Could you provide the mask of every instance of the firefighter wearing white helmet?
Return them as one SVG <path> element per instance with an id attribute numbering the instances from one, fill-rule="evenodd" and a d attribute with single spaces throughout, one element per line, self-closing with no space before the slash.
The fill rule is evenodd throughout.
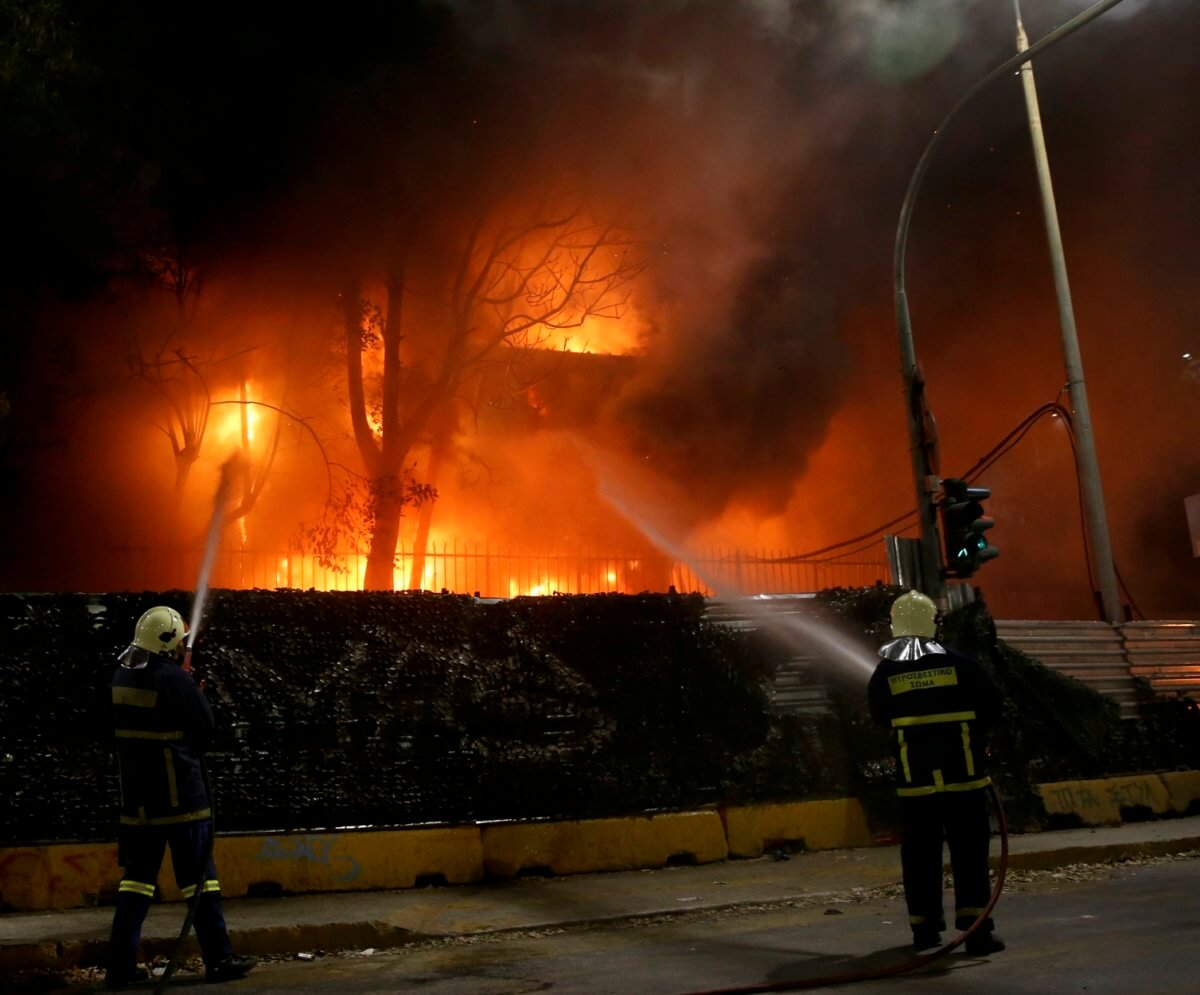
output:
<path id="1" fill-rule="evenodd" d="M 919 592 L 911 591 L 899 597 L 893 603 L 890 611 L 892 635 L 896 637 L 916 637 L 929 640 L 936 636 L 937 628 L 937 609 L 932 599 Z"/>
<path id="2" fill-rule="evenodd" d="M 136 624 L 133 645 L 154 652 L 168 652 L 175 649 L 187 633 L 187 627 L 178 611 L 167 606 L 158 606 L 150 609 L 141 616 Z"/>
<path id="3" fill-rule="evenodd" d="M 256 962 L 233 953 L 221 907 L 216 869 L 209 844 L 213 830 L 212 809 L 201 760 L 213 737 L 214 719 L 210 706 L 189 672 L 185 671 L 177 657 L 188 629 L 179 611 L 167 606 L 153 606 L 138 619 L 131 644 L 121 655 L 110 686 L 121 784 L 118 862 L 123 869 L 111 928 L 106 984 L 116 989 L 147 979 L 148 972 L 136 962 L 138 946 L 166 848 L 170 846 L 176 882 L 185 898 L 196 898 L 195 926 L 209 981 L 226 981 L 244 975 Z"/>
<path id="4" fill-rule="evenodd" d="M 940 931 L 945 928 L 942 890 L 943 840 L 949 845 L 954 883 L 956 929 L 968 929 L 982 914 L 990 898 L 988 859 L 990 824 L 987 806 L 987 737 L 1000 712 L 1000 690 L 987 670 L 973 659 L 937 642 L 938 614 L 934 601 L 920 592 L 910 590 L 891 604 L 892 640 L 881 647 L 879 663 L 868 684 L 868 698 L 872 719 L 891 730 L 896 782 L 901 814 L 903 882 L 915 950 L 941 946 Z M 965 941 L 968 954 L 985 955 L 1005 949 L 989 918 Z"/>

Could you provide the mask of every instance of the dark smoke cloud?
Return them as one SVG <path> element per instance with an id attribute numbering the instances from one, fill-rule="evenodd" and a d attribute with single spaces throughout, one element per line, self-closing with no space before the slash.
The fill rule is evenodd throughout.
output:
<path id="1" fill-rule="evenodd" d="M 687 495 L 690 521 L 704 521 L 735 501 L 778 512 L 796 485 L 820 496 L 823 484 L 802 475 L 835 410 L 852 419 L 857 408 L 878 421 L 862 435 L 882 439 L 878 418 L 901 419 L 900 404 L 883 416 L 875 396 L 899 394 L 890 322 L 891 240 L 905 184 L 930 131 L 969 84 L 1012 53 L 1011 7 L 1005 4 L 863 3 L 832 5 L 764 4 L 745 9 L 735 31 L 705 4 L 606 8 L 623 30 L 589 34 L 588 57 L 641 86 L 653 111 L 647 130 L 663 137 L 645 181 L 668 255 L 656 260 L 651 288 L 655 329 L 642 377 L 612 410 L 613 432 Z M 1197 68 L 1179 39 L 1200 30 L 1195 6 L 1128 2 L 1039 60 L 1037 71 L 1056 177 L 1118 560 L 1143 612 L 1194 613 L 1200 586 L 1196 563 L 1184 556 L 1182 499 L 1194 478 L 1195 395 L 1180 387 L 1173 365 L 1193 344 L 1197 299 L 1188 286 L 1199 258 L 1196 188 L 1189 174 L 1200 134 L 1194 102 Z M 928 177 L 913 231 L 909 276 L 919 348 L 943 430 L 944 473 L 964 470 L 1037 404 L 1052 399 L 1062 382 L 1053 297 L 1019 89 L 998 83 L 957 120 Z M 991 474 L 1007 529 L 1004 558 L 988 568 L 999 610 L 1013 614 L 1092 613 L 1069 453 L 1060 434 L 1042 443 L 1054 472 L 1018 450 Z M 857 454 L 857 521 L 877 494 L 877 521 L 903 510 L 910 489 L 903 460 L 885 462 L 881 451 Z M 1034 40 L 1087 4 L 1026 5 L 1024 20 Z M 559 37 L 528 10 L 505 35 L 510 46 Z M 865 305 L 882 319 L 870 337 L 845 335 L 846 315 Z M 1147 508 L 1144 484 L 1166 461 L 1183 465 L 1165 480 L 1160 502 Z M 863 486 L 884 466 L 894 467 L 893 487 Z M 679 44 L 655 50 L 644 39 L 670 36 Z M 1163 547 L 1166 559 L 1147 554 L 1147 536 Z M 930 21 L 953 13 L 941 35 Z"/>
<path id="2" fill-rule="evenodd" d="M 503 52 L 515 63 L 531 62 L 559 95 L 559 112 L 540 115 L 569 146 L 574 113 L 603 138 L 584 153 L 595 192 L 628 205 L 658 251 L 638 292 L 652 323 L 642 375 L 609 410 L 608 444 L 628 447 L 694 496 L 686 517 L 699 524 L 738 501 L 765 513 L 782 513 L 833 413 L 861 386 L 843 328 L 848 315 L 866 301 L 887 300 L 892 237 L 905 184 L 929 131 L 969 84 L 1012 52 L 1011 7 L 954 0 L 856 0 L 834 3 L 622 3 L 499 4 L 462 1 L 451 5 L 481 51 Z M 974 178 L 976 150 L 999 140 L 1021 147 L 1020 118 L 986 96 L 979 117 L 960 122 L 961 142 L 947 142 L 928 186 L 948 183 L 958 203 L 988 203 L 992 190 Z M 1034 37 L 1079 11 L 1085 4 L 1064 2 L 1025 13 Z M 1086 48 L 1077 45 L 1059 64 L 1086 67 Z M 976 279 L 965 259 L 954 260 L 966 282 Z M 939 258 L 940 282 L 960 278 Z M 1105 23 L 1088 29 L 1110 39 L 1117 29 Z"/>
<path id="3" fill-rule="evenodd" d="M 685 517 L 696 523 L 718 515 L 736 498 L 768 513 L 780 513 L 844 391 L 852 360 L 840 333 L 840 322 L 886 265 L 889 226 L 898 200 L 898 171 L 878 169 L 878 152 L 864 144 L 864 132 L 880 124 L 869 100 L 886 100 L 895 77 L 930 71 L 950 50 L 964 19 L 947 3 L 924 3 L 897 16 L 867 3 L 642 3 L 484 4 L 463 2 L 454 5 L 478 43 L 535 63 L 584 121 L 596 121 L 594 102 L 573 103 L 581 72 L 601 89 L 608 140 L 586 151 L 597 194 L 627 205 L 654 247 L 638 306 L 652 321 L 643 373 L 608 412 L 610 445 L 625 446 L 694 496 Z M 870 73 L 886 62 L 892 79 L 875 85 Z M 928 26 L 942 24 L 931 55 Z"/>
<path id="4" fill-rule="evenodd" d="M 764 514 L 794 511 L 799 494 L 814 512 L 794 527 L 795 542 L 837 540 L 901 512 L 911 504 L 890 299 L 892 234 L 907 180 L 932 129 L 969 84 L 1012 52 L 1011 5 L 979 0 L 661 0 L 453 0 L 439 5 L 345 4 L 318 30 L 293 18 L 276 38 L 263 12 L 235 45 L 215 12 L 173 86 L 189 89 L 155 98 L 154 134 L 137 145 L 138 89 L 111 85 L 105 93 L 129 103 L 128 140 L 151 161 L 160 155 L 159 129 L 180 128 L 190 167 L 208 181 L 174 190 L 192 198 L 188 230 L 217 283 L 281 303 L 255 334 L 290 349 L 298 381 L 334 404 L 320 375 L 333 298 L 344 270 L 377 270 L 397 241 L 415 245 L 414 280 L 455 245 L 479 206 L 502 194 L 528 204 L 553 185 L 585 193 L 596 210 L 636 228 L 647 252 L 634 304 L 645 326 L 643 356 L 600 414 L 593 438 L 671 483 L 682 497 L 683 532 L 740 505 Z M 1168 358 L 1194 351 L 1196 244 L 1197 67 L 1185 40 L 1200 32 L 1197 4 L 1129 0 L 1039 61 L 1038 71 L 1102 453 L 1113 491 L 1115 543 L 1128 561 L 1142 540 L 1166 541 L 1175 526 L 1148 523 L 1137 494 L 1165 453 L 1194 465 L 1195 396 L 1169 380 Z M 914 222 L 909 275 L 917 342 L 942 430 L 945 469 L 962 470 L 1036 404 L 1052 399 L 1062 381 L 1044 243 L 1018 88 L 1000 81 L 957 121 L 931 170 Z M 1088 611 L 1087 585 L 1047 536 L 1075 531 L 1069 467 L 1053 454 L 1054 500 L 1016 450 L 995 485 L 1009 516 L 1004 556 L 987 571 L 1009 590 L 1023 590 L 1034 573 L 1071 592 L 1070 611 Z M 1140 584 L 1175 611 L 1200 591 L 1193 563 L 1180 564 L 1168 580 L 1148 569 Z M 1034 39 L 1087 5 L 1080 0 L 1025 4 L 1025 20 Z M 817 450 L 829 438 L 855 440 L 835 485 Z M 199 69 L 221 58 L 238 68 L 238 86 L 223 90 Z M 156 68 L 177 60 L 148 27 L 135 54 L 156 52 Z M 1172 503 L 1195 478 L 1190 470 L 1166 477 Z M 1010 603 L 1034 611 L 1050 600 L 1044 589 Z M 433 320 L 431 297 L 413 296 L 414 314 Z M 205 112 L 171 118 L 175 105 Z"/>

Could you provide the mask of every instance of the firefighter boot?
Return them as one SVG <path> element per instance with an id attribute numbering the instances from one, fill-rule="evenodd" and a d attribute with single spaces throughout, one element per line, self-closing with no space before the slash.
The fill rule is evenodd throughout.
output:
<path id="1" fill-rule="evenodd" d="M 244 976 L 256 966 L 257 960 L 253 957 L 231 954 L 219 962 L 206 967 L 205 979 L 206 983 L 220 983 L 235 980 Z"/>
<path id="2" fill-rule="evenodd" d="M 111 990 L 117 990 L 146 981 L 150 978 L 148 970 L 135 964 L 133 967 L 124 969 L 115 969 L 111 967 L 105 973 L 105 986 Z"/>
<path id="3" fill-rule="evenodd" d="M 965 952 L 970 956 L 985 956 L 1005 950 L 1007 946 L 1000 937 L 990 930 L 983 930 L 968 937 L 965 942 Z"/>
<path id="4" fill-rule="evenodd" d="M 942 946 L 942 938 L 939 931 L 932 927 L 921 927 L 913 930 L 913 950 L 918 952 L 924 950 Z"/>

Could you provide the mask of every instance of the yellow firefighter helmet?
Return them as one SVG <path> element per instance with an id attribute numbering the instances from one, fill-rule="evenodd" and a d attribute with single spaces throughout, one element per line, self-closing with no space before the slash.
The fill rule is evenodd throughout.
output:
<path id="1" fill-rule="evenodd" d="M 187 627 L 178 611 L 167 606 L 157 606 L 148 610 L 141 616 L 136 624 L 132 646 L 154 653 L 165 653 L 175 649 L 187 633 Z"/>
<path id="2" fill-rule="evenodd" d="M 927 596 L 917 591 L 909 591 L 896 599 L 891 608 L 891 628 L 894 637 L 913 636 L 932 639 L 936 635 L 937 625 L 937 609 L 935 603 Z"/>

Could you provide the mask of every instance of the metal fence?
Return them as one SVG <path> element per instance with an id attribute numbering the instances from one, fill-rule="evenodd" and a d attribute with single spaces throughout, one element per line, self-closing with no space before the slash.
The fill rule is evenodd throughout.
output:
<path id="1" fill-rule="evenodd" d="M 688 562 L 675 561 L 649 550 L 602 551 L 587 549 L 535 551 L 456 541 L 431 545 L 425 556 L 420 584 L 412 584 L 412 549 L 399 549 L 395 561 L 394 588 L 439 591 L 499 598 L 528 595 L 665 592 L 673 586 L 678 592 L 763 594 L 810 592 L 832 587 L 865 587 L 890 578 L 883 542 L 875 556 L 859 551 L 849 558 L 801 559 L 785 551 L 730 549 L 699 550 Z M 210 583 L 215 587 L 242 589 L 362 590 L 367 564 L 366 552 L 348 551 L 323 560 L 309 553 L 228 547 L 218 552 Z M 165 557 L 155 549 L 127 548 L 109 550 L 86 575 L 69 580 L 71 590 L 189 590 L 195 585 L 201 558 L 198 551 Z"/>

